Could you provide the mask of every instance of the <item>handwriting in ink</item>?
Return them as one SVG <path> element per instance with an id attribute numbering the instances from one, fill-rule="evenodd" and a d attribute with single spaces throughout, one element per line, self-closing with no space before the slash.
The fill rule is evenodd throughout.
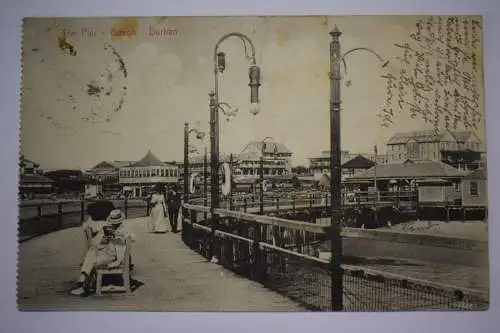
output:
<path id="1" fill-rule="evenodd" d="M 407 40 L 392 45 L 400 52 L 396 57 L 399 61 L 394 66 L 400 66 L 398 75 L 388 74 L 381 76 L 385 80 L 386 92 L 385 107 L 380 112 L 379 116 L 382 121 L 382 125 L 386 127 L 393 123 L 394 110 L 401 112 L 407 112 L 412 119 L 419 117 L 426 122 L 432 122 L 436 130 L 443 127 L 457 129 L 460 125 L 466 129 L 478 129 L 478 124 L 482 121 L 481 102 L 480 79 L 483 75 L 479 71 L 478 51 L 481 41 L 482 26 L 480 21 L 466 16 L 429 16 L 418 20 L 414 25 L 414 31 L 409 34 Z"/>

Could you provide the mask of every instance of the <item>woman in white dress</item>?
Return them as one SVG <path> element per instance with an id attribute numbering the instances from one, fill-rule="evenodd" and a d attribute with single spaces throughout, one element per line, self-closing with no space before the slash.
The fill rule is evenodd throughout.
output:
<path id="1" fill-rule="evenodd" d="M 157 185 L 154 189 L 154 191 L 150 199 L 150 213 L 148 225 L 149 232 L 154 233 L 163 233 L 167 232 L 167 210 L 165 200 L 162 191 L 161 187 Z"/>

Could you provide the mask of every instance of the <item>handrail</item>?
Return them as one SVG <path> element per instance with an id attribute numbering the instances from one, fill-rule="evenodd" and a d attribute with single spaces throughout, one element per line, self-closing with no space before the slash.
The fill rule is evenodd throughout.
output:
<path id="1" fill-rule="evenodd" d="M 389 242 L 453 248 L 465 250 L 488 251 L 488 241 L 474 239 L 431 234 L 410 232 L 379 229 L 364 229 L 345 227 L 341 231 L 341 236 L 348 238 L 357 238 L 370 239 Z M 273 216 L 252 214 L 239 211 L 224 209 L 217 209 L 213 212 L 222 217 L 228 217 L 249 222 L 259 223 L 265 225 L 275 226 L 318 234 L 326 234 L 330 229 L 329 225 L 324 226 L 312 223 L 297 221 Z M 182 206 L 186 209 L 209 213 L 212 210 L 208 207 L 197 205 L 185 204 Z"/>

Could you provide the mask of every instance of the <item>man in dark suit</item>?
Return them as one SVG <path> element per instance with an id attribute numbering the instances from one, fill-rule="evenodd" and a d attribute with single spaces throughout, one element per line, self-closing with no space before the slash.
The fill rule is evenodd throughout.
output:
<path id="1" fill-rule="evenodd" d="M 179 213 L 182 203 L 182 199 L 181 194 L 178 187 L 174 187 L 169 190 L 167 197 L 167 201 L 169 220 L 173 234 L 178 232 L 178 219 Z"/>

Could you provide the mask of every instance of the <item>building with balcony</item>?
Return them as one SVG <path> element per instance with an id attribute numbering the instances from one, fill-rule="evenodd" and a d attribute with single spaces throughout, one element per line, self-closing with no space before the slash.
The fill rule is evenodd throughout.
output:
<path id="1" fill-rule="evenodd" d="M 387 148 L 388 160 L 390 164 L 402 163 L 408 160 L 416 161 L 418 160 L 441 161 L 460 169 L 465 170 L 472 170 L 482 166 L 484 157 L 482 144 L 481 141 L 474 132 L 463 132 L 443 130 L 438 132 L 433 130 L 402 133 L 397 133 L 390 138 L 387 143 Z"/>
<path id="2" fill-rule="evenodd" d="M 260 175 L 260 165 L 261 157 L 263 157 L 263 171 L 265 176 L 283 176 L 291 173 L 292 166 L 291 162 L 292 156 L 292 152 L 282 143 L 270 141 L 264 143 L 261 141 L 252 141 L 245 146 L 237 157 L 236 168 L 235 166 L 234 174 L 244 177 L 254 177 Z"/>
<path id="3" fill-rule="evenodd" d="M 19 163 L 20 182 L 19 185 L 19 194 L 22 199 L 29 199 L 41 196 L 45 196 L 49 195 L 55 191 L 55 182 L 51 179 L 43 175 L 39 164 L 26 158 L 22 154 Z"/>
<path id="4" fill-rule="evenodd" d="M 175 163 L 167 163 L 160 160 L 149 150 L 146 155 L 140 160 L 127 166 L 120 167 L 119 172 L 119 183 L 122 187 L 124 193 L 132 197 L 143 197 L 150 193 L 153 186 L 158 185 L 170 185 L 179 183 L 179 166 Z"/>

